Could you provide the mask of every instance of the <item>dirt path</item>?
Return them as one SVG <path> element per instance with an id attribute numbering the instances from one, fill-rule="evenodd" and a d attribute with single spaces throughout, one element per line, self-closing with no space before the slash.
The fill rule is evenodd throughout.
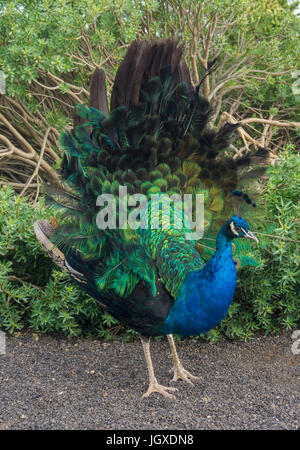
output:
<path id="1" fill-rule="evenodd" d="M 146 368 L 140 342 L 127 343 L 116 341 L 108 344 L 102 341 L 45 336 L 37 337 L 29 333 L 6 338 L 6 355 L 0 355 L 0 429 L 182 429 L 300 429 L 300 356 L 291 352 L 292 339 L 290 333 L 278 336 L 262 337 L 243 343 L 229 341 L 213 344 L 194 340 L 178 342 L 178 352 L 186 368 L 204 379 L 193 387 L 183 382 L 178 382 L 179 391 L 176 400 L 169 400 L 155 394 L 147 399 L 140 399 L 147 387 Z M 157 378 L 161 384 L 169 385 L 171 361 L 167 357 L 169 353 L 167 341 L 152 342 L 152 354 Z"/>

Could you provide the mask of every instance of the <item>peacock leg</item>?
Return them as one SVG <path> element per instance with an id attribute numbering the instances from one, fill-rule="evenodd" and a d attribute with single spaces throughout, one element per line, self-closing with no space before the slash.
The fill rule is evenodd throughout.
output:
<path id="1" fill-rule="evenodd" d="M 166 397 L 171 398 L 175 398 L 175 396 L 166 391 L 177 391 L 178 389 L 171 387 L 166 387 L 159 384 L 155 376 L 150 353 L 150 338 L 142 336 L 140 336 L 142 343 L 146 361 L 148 369 L 149 379 L 149 387 L 147 391 L 142 397 L 147 397 L 151 394 L 155 392 L 159 393 Z"/>
<path id="2" fill-rule="evenodd" d="M 179 379 L 181 379 L 187 382 L 192 385 L 194 385 L 190 379 L 200 380 L 202 378 L 193 375 L 186 370 L 182 365 L 179 359 L 176 349 L 175 343 L 172 334 L 168 334 L 167 337 L 171 348 L 174 365 L 170 372 L 171 374 L 173 371 L 174 375 L 172 381 L 176 381 Z"/>

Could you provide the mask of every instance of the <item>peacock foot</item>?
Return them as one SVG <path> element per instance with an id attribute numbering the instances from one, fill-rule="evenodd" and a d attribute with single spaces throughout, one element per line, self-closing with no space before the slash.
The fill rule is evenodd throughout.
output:
<path id="1" fill-rule="evenodd" d="M 194 386 L 194 383 L 190 380 L 192 379 L 197 380 L 201 380 L 201 377 L 195 376 L 193 375 L 189 372 L 179 363 L 174 366 L 173 367 L 170 371 L 170 373 L 174 372 L 174 376 L 172 380 L 170 381 L 174 382 L 178 380 L 179 379 L 181 379 Z"/>
<path id="2" fill-rule="evenodd" d="M 143 394 L 142 398 L 147 397 L 148 397 L 153 393 L 158 393 L 166 397 L 174 399 L 176 398 L 175 395 L 170 394 L 168 391 L 178 391 L 178 389 L 173 387 L 168 387 L 161 385 L 156 381 L 152 383 L 151 382 L 148 389 L 146 393 Z"/>

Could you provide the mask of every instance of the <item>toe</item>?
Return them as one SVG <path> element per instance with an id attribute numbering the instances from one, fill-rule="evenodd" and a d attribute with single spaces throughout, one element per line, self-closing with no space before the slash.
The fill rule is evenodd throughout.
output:
<path id="1" fill-rule="evenodd" d="M 147 392 L 142 395 L 142 398 L 148 397 L 153 393 L 158 393 L 164 396 L 165 397 L 175 399 L 176 397 L 172 394 L 167 391 L 171 391 L 173 392 L 178 391 L 178 389 L 173 387 L 169 387 L 163 386 L 159 384 L 153 384 L 151 385 L 150 385 L 147 391 Z"/>
<path id="2" fill-rule="evenodd" d="M 173 367 L 170 372 L 173 372 L 174 374 L 174 378 L 173 376 L 172 382 L 174 382 L 180 379 L 181 379 L 194 386 L 194 385 L 191 380 L 191 379 L 196 380 L 201 380 L 201 378 L 193 375 L 186 370 L 181 366 L 177 367 Z"/>

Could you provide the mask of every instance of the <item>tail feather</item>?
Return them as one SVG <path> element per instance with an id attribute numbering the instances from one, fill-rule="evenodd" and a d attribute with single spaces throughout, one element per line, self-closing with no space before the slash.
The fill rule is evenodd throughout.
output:
<path id="1" fill-rule="evenodd" d="M 101 69 L 96 69 L 91 79 L 90 92 L 90 107 L 95 108 L 99 110 L 106 116 L 107 116 L 109 112 L 106 88 L 106 83 L 105 72 Z"/>
<path id="2" fill-rule="evenodd" d="M 40 220 L 34 223 L 34 230 L 36 237 L 40 243 L 42 247 L 48 255 L 54 262 L 57 265 L 62 268 L 66 268 L 65 263 L 65 257 L 63 253 L 52 243 L 50 239 L 54 229 L 54 227 L 45 220 Z"/>
<path id="3" fill-rule="evenodd" d="M 67 271 L 72 278 L 81 283 L 86 283 L 84 275 L 76 270 L 69 264 L 65 255 L 60 249 L 51 242 L 51 236 L 57 226 L 56 221 L 52 219 L 50 224 L 45 220 L 40 220 L 34 223 L 34 231 L 37 238 L 43 248 L 48 255 L 53 261 L 56 265 L 62 268 Z"/>
<path id="4" fill-rule="evenodd" d="M 188 68 L 183 58 L 183 45 L 179 45 L 178 37 L 156 41 L 135 41 L 130 45 L 117 73 L 111 96 L 110 113 L 108 113 L 104 72 L 97 69 L 91 80 L 91 107 L 77 106 L 73 132 L 65 132 L 61 141 L 65 151 L 61 167 L 62 178 L 76 193 L 73 207 L 75 212 L 72 233 L 66 226 L 64 234 L 62 226 L 60 237 L 65 241 L 66 251 L 76 248 L 86 250 L 90 258 L 101 258 L 105 266 L 113 271 L 105 281 L 103 276 L 99 284 L 103 292 L 113 286 L 116 291 L 120 287 L 119 293 L 130 292 L 141 279 L 154 291 L 155 268 L 153 264 L 154 246 L 164 239 L 166 235 L 152 236 L 153 242 L 142 240 L 136 230 L 111 229 L 98 230 L 95 219 L 99 210 L 96 201 L 99 194 L 111 194 L 117 203 L 119 187 L 126 186 L 129 194 L 142 193 L 150 199 L 152 194 L 166 193 L 170 196 L 174 194 L 205 193 L 205 229 L 215 230 L 214 226 L 227 219 L 231 203 L 231 192 L 240 188 L 245 180 L 257 179 L 263 172 L 262 166 L 268 162 L 268 151 L 264 149 L 257 150 L 251 149 L 236 160 L 226 152 L 239 124 L 226 124 L 219 130 L 211 129 L 208 125 L 211 109 L 208 100 L 200 95 L 199 88 L 193 89 Z M 195 260 L 192 243 L 188 258 Z M 193 262 L 185 260 L 186 267 Z"/>
<path id="5" fill-rule="evenodd" d="M 163 68 L 170 66 L 173 74 L 173 84 L 174 86 L 182 82 L 186 83 L 191 90 L 192 87 L 189 70 L 185 62 L 181 60 L 184 48 L 183 44 L 178 47 L 179 39 L 177 38 L 154 41 L 134 41 L 130 46 L 123 61 L 120 66 L 116 75 L 111 97 L 110 111 L 120 106 L 126 106 L 128 110 L 133 106 L 142 101 L 142 93 L 149 80 L 160 75 Z"/>

